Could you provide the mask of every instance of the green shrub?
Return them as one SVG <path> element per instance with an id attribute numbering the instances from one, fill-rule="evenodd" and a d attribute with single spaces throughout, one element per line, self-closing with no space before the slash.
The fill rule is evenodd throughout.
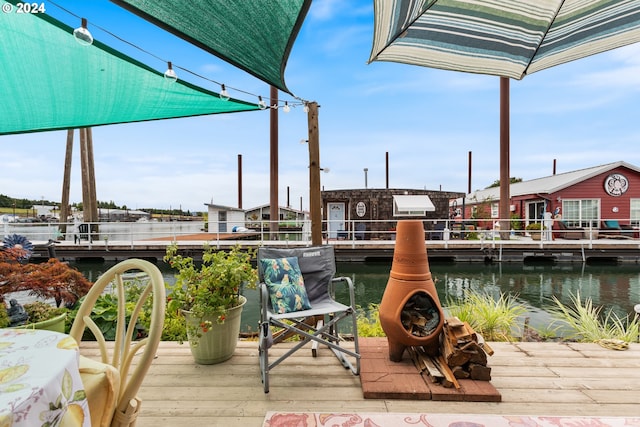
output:
<path id="1" fill-rule="evenodd" d="M 516 341 L 521 334 L 519 318 L 526 313 L 526 308 L 518 302 L 515 296 L 502 294 L 497 299 L 488 294 L 482 294 L 472 291 L 461 299 L 447 299 L 447 309 L 450 315 L 457 317 L 462 321 L 468 322 L 471 327 L 488 341 Z"/>
<path id="2" fill-rule="evenodd" d="M 56 317 L 68 311 L 67 309 L 63 307 L 57 308 L 51 305 L 41 301 L 36 301 L 24 304 L 24 308 L 29 316 L 28 323 L 36 323 L 48 320 Z"/>
<path id="3" fill-rule="evenodd" d="M 161 340 L 166 341 L 177 341 L 181 343 L 187 340 L 186 327 L 186 323 L 184 317 L 176 312 L 167 310 L 166 312 Z M 147 322 L 145 326 L 150 326 Z"/>
<path id="4" fill-rule="evenodd" d="M 603 340 L 620 340 L 627 343 L 637 341 L 640 331 L 640 321 L 637 316 L 630 316 L 620 317 L 610 309 L 605 315 L 602 311 L 602 307 L 595 307 L 590 297 L 582 303 L 579 292 L 570 296 L 573 306 L 566 306 L 553 295 L 552 299 L 556 306 L 548 309 L 558 327 L 570 328 L 567 337 L 582 342 L 597 342 Z"/>
<path id="5" fill-rule="evenodd" d="M 101 331 L 106 341 L 111 341 L 115 339 L 118 314 L 118 299 L 115 293 L 104 293 L 98 297 L 91 313 L 91 317 Z M 130 319 L 130 315 L 133 311 L 138 300 L 145 286 L 139 279 L 125 280 L 125 309 L 127 326 Z M 133 334 L 135 339 L 146 337 L 150 321 L 151 307 L 151 302 L 149 298 L 140 314 Z M 83 297 L 69 314 L 67 327 L 70 329 L 70 325 L 72 325 L 80 306 L 84 301 L 85 297 Z M 84 341 L 95 340 L 93 333 L 86 329 L 83 336 Z"/>
<path id="6" fill-rule="evenodd" d="M 10 318 L 9 318 L 6 305 L 5 305 L 3 301 L 1 305 L 0 303 L 0 328 L 4 328 L 9 326 L 10 322 Z"/>
<path id="7" fill-rule="evenodd" d="M 357 322 L 358 336 L 363 337 L 382 337 L 386 336 L 380 323 L 379 312 L 379 304 L 370 303 L 367 311 L 357 306 Z"/>

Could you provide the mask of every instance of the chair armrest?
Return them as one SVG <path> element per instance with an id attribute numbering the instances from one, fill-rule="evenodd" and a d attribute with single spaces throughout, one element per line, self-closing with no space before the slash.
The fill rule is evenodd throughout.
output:
<path id="1" fill-rule="evenodd" d="M 258 284 L 259 296 L 259 300 L 262 316 L 262 320 L 266 320 L 267 316 L 269 300 L 269 294 L 267 286 L 263 281 Z"/>
<path id="2" fill-rule="evenodd" d="M 341 277 L 336 277 L 332 278 L 330 285 L 330 294 L 334 299 L 335 295 L 335 285 L 338 283 L 346 283 L 348 288 L 349 294 L 349 299 L 350 303 L 349 304 L 354 310 L 356 309 L 355 302 L 355 293 L 354 286 L 352 281 L 349 277 L 343 276 L 339 276 Z"/>

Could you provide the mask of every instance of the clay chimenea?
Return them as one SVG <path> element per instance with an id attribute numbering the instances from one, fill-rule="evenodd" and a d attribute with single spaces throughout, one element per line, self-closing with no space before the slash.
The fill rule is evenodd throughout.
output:
<path id="1" fill-rule="evenodd" d="M 402 220 L 398 222 L 396 233 L 396 241 L 390 275 L 379 309 L 381 327 L 387 336 L 390 360 L 397 362 L 401 361 L 406 348 L 410 346 L 422 346 L 426 352 L 432 355 L 438 354 L 440 345 L 439 339 L 444 323 L 444 315 L 430 271 L 426 249 L 424 228 L 421 220 Z"/>

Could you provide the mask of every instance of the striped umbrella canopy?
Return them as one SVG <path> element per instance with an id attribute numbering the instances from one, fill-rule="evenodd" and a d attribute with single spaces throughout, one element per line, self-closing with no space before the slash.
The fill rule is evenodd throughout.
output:
<path id="1" fill-rule="evenodd" d="M 640 41 L 640 0 L 374 0 L 374 37 L 369 61 L 389 61 L 441 69 L 501 76 L 500 170 L 500 216 L 506 224 L 509 217 L 509 79 L 520 79 L 534 72 Z"/>
<path id="2" fill-rule="evenodd" d="M 369 61 L 390 61 L 436 68 L 522 79 L 525 75 L 564 63 L 640 41 L 640 0 L 386 0 L 374 0 L 375 14 L 374 41 Z"/>

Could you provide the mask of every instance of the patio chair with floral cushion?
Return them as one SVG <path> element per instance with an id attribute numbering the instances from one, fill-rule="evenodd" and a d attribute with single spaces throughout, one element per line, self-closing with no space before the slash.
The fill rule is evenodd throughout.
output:
<path id="1" fill-rule="evenodd" d="M 297 248 L 272 248 L 262 247 L 258 249 L 258 262 L 260 301 L 259 348 L 260 365 L 264 392 L 269 393 L 269 374 L 272 369 L 308 343 L 312 343 L 311 355 L 316 356 L 319 346 L 326 346 L 332 351 L 345 368 L 350 369 L 354 375 L 359 375 L 360 367 L 354 288 L 351 279 L 347 277 L 334 277 L 336 272 L 334 250 L 333 246 L 317 246 Z M 269 351 L 272 346 L 290 337 L 297 337 L 294 346 L 272 362 L 269 358 Z M 348 305 L 335 300 L 336 284 L 346 285 L 349 300 Z M 345 345 L 347 333 L 354 344 Z"/>

